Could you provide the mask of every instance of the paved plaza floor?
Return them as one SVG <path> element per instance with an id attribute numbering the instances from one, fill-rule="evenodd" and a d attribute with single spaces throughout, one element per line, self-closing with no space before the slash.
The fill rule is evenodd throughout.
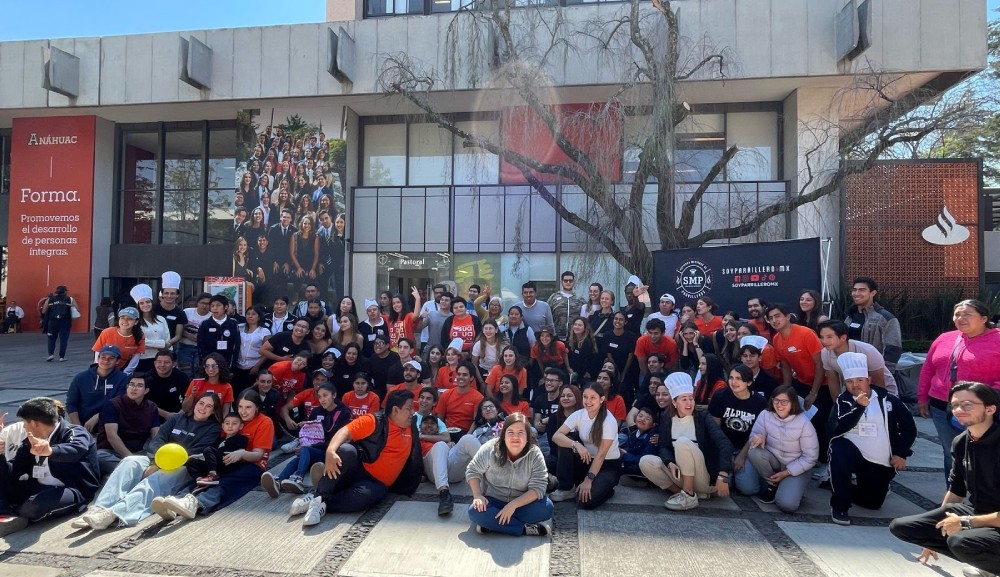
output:
<path id="1" fill-rule="evenodd" d="M 619 487 L 611 501 L 596 511 L 578 511 L 574 502 L 556 504 L 551 537 L 513 537 L 477 534 L 467 515 L 468 486 L 453 487 L 457 507 L 451 517 L 436 516 L 436 490 L 425 482 L 413 498 L 391 496 L 372 510 L 352 515 L 327 515 L 317 527 L 303 529 L 300 517 L 288 517 L 291 495 L 272 500 L 258 489 L 228 508 L 195 521 L 160 522 L 154 515 L 135 527 L 93 532 L 70 529 L 68 520 L 40 523 L 0 540 L 0 577 L 282 576 L 287 575 L 373 577 L 405 576 L 466 577 L 625 576 L 753 576 L 772 577 L 961 576 L 961 565 L 945 557 L 928 568 L 915 562 L 918 549 L 895 540 L 885 527 L 893 517 L 918 512 L 939 503 L 945 488 L 940 452 L 931 422 L 917 418 L 920 436 L 911 468 L 897 476 L 890 495 L 881 511 L 851 510 L 854 526 L 842 527 L 829 522 L 829 493 L 812 484 L 798 513 L 789 515 L 744 496 L 707 500 L 696 511 L 670 512 L 661 505 L 667 496 L 655 488 Z M 84 369 L 91 358 L 88 335 L 72 335 L 67 363 L 45 363 L 45 339 L 38 334 L 0 335 L 0 412 L 8 412 L 11 421 L 20 401 L 41 394 L 62 397 L 73 374 Z M 279 467 L 282 459 L 276 456 L 272 464 Z"/>

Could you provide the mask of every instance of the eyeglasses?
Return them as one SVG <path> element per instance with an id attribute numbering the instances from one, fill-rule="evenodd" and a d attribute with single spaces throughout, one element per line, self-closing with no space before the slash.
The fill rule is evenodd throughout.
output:
<path id="1" fill-rule="evenodd" d="M 145 389 L 147 386 L 143 383 L 129 383 L 126 388 L 133 389 Z"/>
<path id="2" fill-rule="evenodd" d="M 496 410 L 496 407 L 493 405 L 482 405 L 481 409 L 484 410 Z"/>
<path id="3" fill-rule="evenodd" d="M 981 405 L 985 404 L 981 402 L 971 401 L 963 401 L 956 403 L 951 403 L 950 407 L 953 412 L 960 410 L 963 412 L 968 412 L 972 410 L 974 406 Z"/>
<path id="4" fill-rule="evenodd" d="M 790 405 L 791 401 L 788 399 L 773 399 L 773 401 L 772 401 L 774 405 L 782 405 L 780 406 Z"/>
<path id="5" fill-rule="evenodd" d="M 211 364 L 206 363 L 206 364 L 203 365 L 205 369 L 218 369 L 219 367 L 219 365 L 213 363 Z"/>

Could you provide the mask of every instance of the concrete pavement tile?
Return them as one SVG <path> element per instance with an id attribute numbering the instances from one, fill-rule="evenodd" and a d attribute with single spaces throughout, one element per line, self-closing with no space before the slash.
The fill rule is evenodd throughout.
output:
<path id="1" fill-rule="evenodd" d="M 58 577 L 65 574 L 64 569 L 46 567 L 31 565 L 5 563 L 0 565 L 0 577 L 24 577 L 28 576 L 35 577 Z"/>
<path id="2" fill-rule="evenodd" d="M 83 577 L 180 577 L 178 576 L 168 575 L 160 573 L 154 574 L 144 573 L 124 572 L 105 570 L 95 570 L 84 575 Z"/>
<path id="3" fill-rule="evenodd" d="M 655 513 L 621 513 L 598 511 L 578 511 L 579 527 L 579 549 L 581 553 L 581 576 L 586 577 L 604 577 L 608 575 L 677 575 L 705 577 L 727 575 L 770 577 L 793 577 L 796 573 L 767 543 L 765 538 L 746 520 L 685 516 L 682 523 L 678 515 Z"/>
<path id="4" fill-rule="evenodd" d="M 450 516 L 441 518 L 436 515 L 437 504 L 426 502 L 397 502 L 375 527 L 341 569 L 339 574 L 348 577 L 395 577 L 408 576 L 463 577 L 546 577 L 549 573 L 550 539 L 538 537 L 513 537 L 502 535 L 479 535 L 469 521 L 467 506 L 458 505 Z"/>
<path id="5" fill-rule="evenodd" d="M 926 419 L 916 416 L 914 418 L 918 432 L 937 438 L 937 432 L 932 420 L 928 418 Z"/>
<path id="6" fill-rule="evenodd" d="M 70 523 L 77 515 L 61 518 L 57 524 L 50 521 L 29 525 L 26 529 L 0 539 L 0 551 L 13 552 L 41 553 L 82 557 L 91 557 L 106 549 L 135 535 L 156 521 L 158 517 L 154 515 L 131 527 L 119 527 L 100 531 L 82 530 L 70 527 Z"/>
<path id="7" fill-rule="evenodd" d="M 266 493 L 253 491 L 232 505 L 209 516 L 190 521 L 177 521 L 121 555 L 122 559 L 137 561 L 156 562 L 199 567 L 203 566 L 286 573 L 310 573 L 330 549 L 358 518 L 359 514 L 327 514 L 318 526 L 302 528 L 302 516 L 290 517 L 288 511 L 293 499 L 288 496 L 272 500 Z M 234 539 L 234 531 L 238 532 L 240 538 Z"/>
<path id="8" fill-rule="evenodd" d="M 471 497 L 471 489 L 466 481 L 462 481 L 458 483 L 449 483 L 449 490 L 452 495 L 458 497 Z M 438 492 L 433 483 L 427 482 L 423 482 L 418 487 L 416 492 L 417 494 L 438 496 Z"/>
<path id="9" fill-rule="evenodd" d="M 615 495 L 607 502 L 616 504 L 647 505 L 658 507 L 663 507 L 663 503 L 669 498 L 669 494 L 655 487 L 644 488 L 628 487 L 619 484 L 615 489 Z M 739 511 L 739 506 L 730 498 L 713 497 L 711 499 L 699 501 L 699 508 Z"/>
<path id="10" fill-rule="evenodd" d="M 19 388 L 6 388 L 0 391 L 0 405 L 19 405 L 28 399 L 41 396 L 49 397 L 64 400 L 66 392 L 62 390 L 48 389 L 43 390 Z"/>
<path id="11" fill-rule="evenodd" d="M 940 560 L 925 566 L 915 561 L 921 548 L 895 539 L 885 527 L 865 527 L 859 526 L 845 527 L 829 524 L 786 522 L 777 522 L 778 526 L 802 549 L 827 577 L 849 577 L 883 575 L 897 577 L 927 577 L 947 575 L 957 576 L 962 575 L 962 564 L 942 555 Z"/>
<path id="12" fill-rule="evenodd" d="M 907 465 L 911 467 L 921 467 L 941 469 L 943 472 L 943 453 L 940 445 L 922 438 L 917 438 L 912 449 L 914 453 L 907 460 Z"/>
<path id="13" fill-rule="evenodd" d="M 923 496 L 936 504 L 940 504 L 947 489 L 943 472 L 916 472 L 904 470 L 898 473 L 894 480 L 904 486 Z"/>
<path id="14" fill-rule="evenodd" d="M 880 510 L 871 510 L 856 506 L 850 508 L 849 515 L 858 517 L 888 519 L 920 513 L 925 510 L 899 495 L 890 492 Z M 818 488 L 818 481 L 811 481 L 797 513 L 825 516 L 830 516 L 830 491 Z M 776 513 L 780 512 L 775 504 L 763 504 L 754 498 L 754 503 L 762 510 L 769 513 Z"/>

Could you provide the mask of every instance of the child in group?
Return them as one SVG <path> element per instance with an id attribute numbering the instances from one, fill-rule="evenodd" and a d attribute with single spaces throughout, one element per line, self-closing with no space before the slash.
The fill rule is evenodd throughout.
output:
<path id="1" fill-rule="evenodd" d="M 643 476 L 639 468 L 639 461 L 644 455 L 657 455 L 657 446 L 654 440 L 654 428 L 656 421 L 653 413 L 647 406 L 639 409 L 635 419 L 635 426 L 627 428 L 627 434 L 619 434 L 619 440 L 622 468 L 622 484 L 632 484 L 624 481 L 626 475 L 631 479 L 640 480 L 640 484 L 645 485 Z"/>
<path id="2" fill-rule="evenodd" d="M 265 471 L 261 477 L 261 485 L 272 498 L 277 498 L 282 491 L 300 494 L 305 493 L 304 476 L 313 464 L 320 464 L 324 462 L 326 448 L 335 433 L 347 424 L 351 419 L 351 409 L 336 399 L 336 389 L 328 382 L 323 382 L 316 389 L 319 406 L 314 407 L 308 418 L 299 429 L 299 447 L 295 449 L 295 456 L 277 476 Z M 315 488 L 315 478 L 313 484 Z"/>
<path id="3" fill-rule="evenodd" d="M 196 484 L 200 486 L 211 486 L 219 484 L 219 476 L 231 469 L 232 465 L 225 464 L 223 460 L 226 455 L 237 450 L 245 450 L 248 445 L 248 438 L 240 434 L 243 424 L 239 413 L 229 413 L 224 419 L 222 425 L 222 432 L 224 436 L 213 446 L 208 447 L 201 456 L 195 455 L 190 457 L 185 465 L 191 477 L 196 479 Z"/>
<path id="4" fill-rule="evenodd" d="M 343 395 L 342 402 L 351 409 L 351 416 L 352 420 L 367 414 L 378 412 L 380 408 L 380 401 L 377 395 L 369 391 L 374 384 L 370 376 L 362 372 L 358 372 L 354 377 L 352 382 L 353 390 L 348 392 Z"/>

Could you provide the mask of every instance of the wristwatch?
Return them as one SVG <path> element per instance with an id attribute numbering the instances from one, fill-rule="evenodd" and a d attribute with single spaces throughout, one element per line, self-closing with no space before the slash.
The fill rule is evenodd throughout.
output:
<path id="1" fill-rule="evenodd" d="M 596 479 L 596 475 L 592 472 L 588 471 L 586 475 L 587 479 L 591 480 L 592 481 Z"/>
<path id="2" fill-rule="evenodd" d="M 970 516 L 961 516 L 960 521 L 961 529 L 964 530 L 973 528 Z"/>

